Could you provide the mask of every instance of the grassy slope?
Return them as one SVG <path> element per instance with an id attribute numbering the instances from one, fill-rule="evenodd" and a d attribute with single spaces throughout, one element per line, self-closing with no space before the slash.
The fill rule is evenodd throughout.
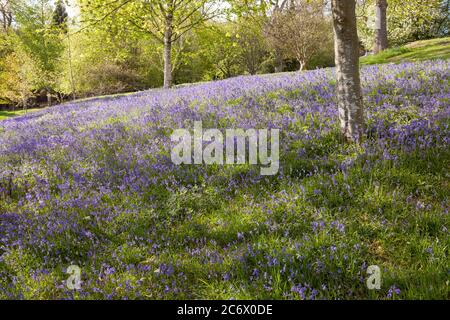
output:
<path id="1" fill-rule="evenodd" d="M 388 63 L 396 63 L 414 61 L 418 61 L 436 59 L 450 59 L 450 37 L 444 38 L 414 42 L 402 47 L 389 49 L 377 55 L 364 57 L 360 60 L 362 65 L 368 65 Z M 0 120 L 16 116 L 20 116 L 40 109 L 28 109 L 30 110 L 0 111 Z M 124 96 L 133 93 L 121 94 L 95 97 L 91 98 L 81 99 L 78 101 L 86 101 L 103 98 Z"/>
<path id="2" fill-rule="evenodd" d="M 29 112 L 32 112 L 37 111 L 42 109 L 27 109 L 29 110 L 17 109 L 19 110 L 11 111 L 0 111 L 0 120 L 2 120 L 13 117 L 24 115 Z"/>
<path id="3" fill-rule="evenodd" d="M 361 59 L 361 65 L 367 65 L 389 63 L 411 62 L 436 59 L 450 59 L 450 37 L 443 38 L 421 41 L 414 42 L 401 47 L 393 48 L 387 50 L 377 55 L 366 56 Z"/>
<path id="4" fill-rule="evenodd" d="M 401 298 L 448 299 L 448 232 L 441 230 L 450 223 L 443 208 L 448 206 L 448 168 L 450 164 L 450 150 L 439 148 L 409 154 L 399 151 L 397 164 L 384 160 L 373 161 L 373 166 L 367 169 L 363 160 L 345 174 L 335 174 L 336 181 L 331 180 L 332 169 L 328 163 L 347 156 L 353 147 L 341 144 L 338 132 L 333 132 L 319 140 L 298 146 L 306 149 L 305 162 L 286 159 L 292 170 L 287 178 L 254 185 L 243 183 L 237 194 L 219 194 L 213 186 L 203 189 L 191 189 L 182 194 L 163 194 L 164 213 L 174 218 L 168 219 L 161 215 L 154 217 L 142 207 L 142 218 L 130 217 L 130 224 L 136 228 L 128 232 L 146 236 L 144 231 L 154 223 L 168 241 L 163 254 L 149 257 L 146 247 L 135 243 L 114 249 L 115 243 L 122 243 L 120 227 L 110 226 L 106 229 L 112 240 L 111 251 L 103 254 L 120 253 L 128 263 L 136 263 L 146 257 L 149 264 L 171 263 L 186 274 L 185 295 L 190 298 L 242 298 L 286 298 L 283 293 L 291 291 L 287 279 L 291 270 L 283 271 L 284 265 L 301 274 L 303 283 L 308 283 L 318 289 L 323 283 L 328 285 L 319 298 L 386 298 L 389 288 L 394 285 L 401 288 Z M 381 291 L 369 291 L 353 277 L 358 273 L 365 278 L 365 269 L 361 268 L 362 261 L 382 266 L 383 282 Z M 222 257 L 224 262 L 205 265 L 202 260 L 188 255 L 185 250 L 185 239 L 207 239 L 202 251 Z M 44 282 L 30 281 L 29 298 L 54 298 L 48 288 L 53 288 L 53 278 L 49 280 L 52 284 L 46 287 Z M 392 115 L 397 119 L 414 117 L 415 113 L 405 108 Z M 147 286 L 162 291 L 156 277 L 148 280 Z M 305 169 L 318 166 L 318 173 L 311 176 L 303 176 Z M 255 256 L 246 255 L 247 242 L 254 244 Z M 271 277 L 270 288 L 262 290 L 263 276 Z M 107 282 L 103 291 L 116 288 L 115 278 L 111 277 L 114 281 Z M 254 269 L 259 269 L 261 274 L 257 280 L 249 281 Z M 337 221 L 345 223 L 345 234 L 332 224 Z M 423 52 L 440 52 L 435 48 L 419 46 Z M 311 226 L 318 221 L 323 221 L 324 225 L 311 232 Z M 23 277 L 29 276 L 26 268 L 17 268 Z M 17 260 L 31 265 L 37 261 L 21 258 Z M 225 282 L 221 275 L 227 276 L 231 269 L 231 280 Z M 237 257 L 240 253 L 245 263 L 238 263 Z M 275 258 L 277 263 L 259 264 Z M 295 247 L 296 242 L 303 245 L 298 251 Z M 244 234 L 243 239 L 236 238 L 238 233 Z M 321 264 L 325 264 L 324 272 L 320 271 Z M 325 159 L 317 159 L 317 155 L 322 155 Z"/>
<path id="5" fill-rule="evenodd" d="M 448 168 L 450 164 L 450 149 L 432 148 L 424 152 L 405 153 L 398 149 L 398 162 L 375 159 L 371 167 L 366 169 L 363 158 L 345 174 L 335 173 L 335 181 L 331 180 L 333 159 L 342 159 L 358 151 L 340 141 L 339 132 L 335 131 L 311 142 L 299 142 L 298 148 L 305 148 L 304 160 L 286 158 L 287 165 L 292 169 L 287 177 L 269 179 L 267 183 L 249 184 L 243 181 L 235 194 L 225 193 L 223 182 L 203 188 L 193 188 L 177 194 L 159 193 L 162 205 L 156 216 L 137 199 L 141 211 L 139 216 L 121 216 L 119 221 L 96 231 L 97 235 L 106 232 L 110 238 L 109 251 L 103 252 L 106 257 L 117 254 L 127 263 L 144 263 L 151 265 L 173 264 L 177 271 L 186 274 L 185 283 L 181 283 L 182 293 L 162 293 L 165 284 L 151 271 L 142 286 L 153 294 L 147 298 L 170 297 L 239 299 L 260 298 L 286 298 L 285 293 L 291 290 L 288 279 L 290 272 L 298 272 L 300 281 L 322 290 L 318 298 L 371 298 L 386 299 L 391 286 L 401 287 L 401 298 L 448 298 L 448 238 L 442 226 L 448 225 L 448 218 L 443 209 L 448 204 Z M 157 255 L 149 255 L 147 246 L 140 243 L 122 244 L 126 235 L 147 236 L 145 231 L 155 225 L 160 232 L 165 249 Z M 363 261 L 381 266 L 383 274 L 382 291 L 367 291 L 363 283 L 354 278 L 355 273 L 366 277 L 365 269 L 361 267 Z M 50 285 L 30 280 L 30 289 L 23 289 L 27 298 L 53 298 L 54 279 L 48 277 Z M 102 288 L 103 293 L 113 292 L 126 273 L 122 271 L 110 276 Z M 413 106 L 395 112 L 394 120 L 415 118 L 416 114 Z M 201 253 L 189 255 L 185 246 L 196 248 L 196 239 L 205 239 Z M 24 259 L 20 255 L 17 259 L 27 267 L 38 262 L 33 258 Z M 210 174 L 230 176 L 226 171 L 212 168 Z M 28 269 L 20 267 L 17 272 L 27 280 L 29 276 Z M 206 264 L 203 260 L 205 256 L 212 260 L 220 257 L 224 261 Z M 126 206 L 128 202 L 112 197 L 109 201 L 117 201 L 120 206 Z M 305 172 L 315 167 L 319 168 L 316 174 L 306 176 Z M 122 233 L 120 226 L 126 223 L 133 228 Z M 255 269 L 261 273 L 257 279 L 250 280 Z M 345 232 L 341 232 L 336 222 L 345 223 Z M 254 256 L 246 252 L 249 243 L 253 246 Z M 73 248 L 78 250 L 79 245 L 71 241 Z M 230 172 L 239 177 L 239 169 Z M 114 298 L 125 297 L 119 291 Z M 314 226 L 319 220 L 324 226 Z M 266 274 L 271 280 L 268 288 Z M 118 271 L 121 265 L 113 265 Z M 307 296 L 313 293 L 307 288 Z M 296 249 L 296 242 L 302 245 Z"/>

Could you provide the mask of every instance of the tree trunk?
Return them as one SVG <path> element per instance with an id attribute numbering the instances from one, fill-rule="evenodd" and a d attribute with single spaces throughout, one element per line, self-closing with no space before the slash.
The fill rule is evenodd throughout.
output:
<path id="1" fill-rule="evenodd" d="M 298 59 L 300 65 L 299 70 L 299 71 L 303 71 L 306 64 L 306 62 L 302 61 L 304 60 Z"/>
<path id="2" fill-rule="evenodd" d="M 332 10 L 335 41 L 335 55 L 337 74 L 338 108 L 341 131 L 346 139 L 351 142 L 360 142 L 362 138 L 364 129 L 364 117 L 359 68 L 359 44 L 357 32 L 355 5 L 355 0 L 332 0 Z"/>
<path id="3" fill-rule="evenodd" d="M 166 23 L 164 37 L 164 88 L 170 88 L 172 85 L 172 46 L 173 28 L 172 24 L 173 20 L 173 16 L 169 13 L 166 18 Z"/>
<path id="4" fill-rule="evenodd" d="M 68 31 L 67 34 L 68 53 L 69 71 L 70 78 L 71 92 L 70 96 L 72 97 L 72 100 L 75 100 L 76 92 L 74 80 L 73 68 L 72 61 L 72 55 L 71 44 L 70 31 Z"/>
<path id="5" fill-rule="evenodd" d="M 388 47 L 387 23 L 387 9 L 388 5 L 387 0 L 376 0 L 376 24 L 375 37 L 374 52 L 375 54 L 387 49 Z"/>
<path id="6" fill-rule="evenodd" d="M 3 24 L 3 28 L 5 32 L 7 30 L 6 23 L 7 25 L 7 21 L 6 12 L 5 14 L 4 10 L 1 11 L 2 15 L 3 19 L 2 18 Z"/>
<path id="7" fill-rule="evenodd" d="M 283 62 L 283 57 L 281 52 L 279 51 L 281 50 L 275 50 L 275 73 L 278 73 L 283 72 L 284 65 Z"/>

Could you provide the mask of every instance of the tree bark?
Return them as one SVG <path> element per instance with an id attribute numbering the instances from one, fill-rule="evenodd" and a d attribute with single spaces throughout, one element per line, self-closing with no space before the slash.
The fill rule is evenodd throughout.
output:
<path id="1" fill-rule="evenodd" d="M 374 53 L 376 54 L 388 48 L 387 20 L 387 9 L 388 5 L 387 0 L 376 0 L 376 27 L 375 34 Z"/>
<path id="2" fill-rule="evenodd" d="M 298 59 L 300 65 L 299 70 L 299 71 L 303 71 L 306 64 L 307 63 L 302 60 L 302 59 Z"/>
<path id="3" fill-rule="evenodd" d="M 363 136 L 364 128 L 364 114 L 361 87 L 359 65 L 359 44 L 357 30 L 355 7 L 355 0 L 332 0 L 332 9 L 335 43 L 335 55 L 337 74 L 337 83 L 338 105 L 340 125 L 342 133 L 347 140 L 351 142 L 360 142 Z"/>
<path id="4" fill-rule="evenodd" d="M 166 22 L 164 36 L 164 88 L 170 88 L 172 85 L 172 51 L 173 29 L 173 16 L 169 13 L 166 17 Z"/>
<path id="5" fill-rule="evenodd" d="M 12 23 L 12 13 L 9 7 L 7 2 L 6 4 L 1 6 L 0 12 L 2 15 L 3 28 L 5 32 L 11 27 Z"/>

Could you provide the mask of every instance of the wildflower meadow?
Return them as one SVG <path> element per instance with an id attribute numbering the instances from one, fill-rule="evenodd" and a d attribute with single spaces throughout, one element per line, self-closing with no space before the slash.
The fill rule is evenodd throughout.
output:
<path id="1" fill-rule="evenodd" d="M 434 60 L 422 62 L 365 66 L 360 70 L 367 126 L 362 144 L 351 144 L 343 140 L 339 130 L 335 72 L 333 68 L 271 75 L 245 76 L 169 89 L 154 89 L 133 94 L 88 99 L 64 104 L 0 122 L 0 299 L 422 299 L 449 299 L 449 280 L 450 110 L 450 60 Z M 204 129 L 279 129 L 279 170 L 273 175 L 260 175 L 260 164 L 174 164 L 171 158 L 173 130 L 192 130 L 196 121 L 201 121 Z M 374 265 L 380 267 L 380 290 L 370 290 L 367 285 L 367 268 Z M 71 290 L 67 285 L 69 266 L 79 266 L 79 289 Z"/>

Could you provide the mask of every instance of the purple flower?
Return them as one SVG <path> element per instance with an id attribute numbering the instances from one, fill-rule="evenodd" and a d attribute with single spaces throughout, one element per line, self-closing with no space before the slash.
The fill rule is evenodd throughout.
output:
<path id="1" fill-rule="evenodd" d="M 390 287 L 387 295 L 387 298 L 393 298 L 395 296 L 399 296 L 401 292 L 399 288 L 398 288 L 394 285 Z"/>

